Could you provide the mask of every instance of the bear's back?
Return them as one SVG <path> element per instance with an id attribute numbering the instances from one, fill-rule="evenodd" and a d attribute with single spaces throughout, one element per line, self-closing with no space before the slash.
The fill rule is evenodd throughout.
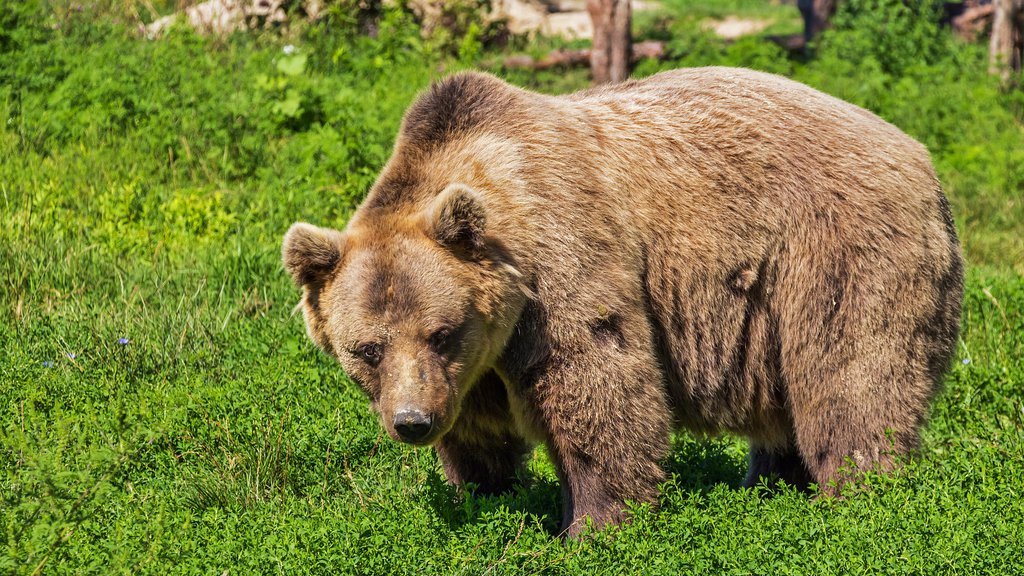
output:
<path id="1" fill-rule="evenodd" d="M 643 166 L 651 160 L 648 172 L 687 172 L 712 183 L 736 178 L 750 182 L 759 193 L 778 194 L 773 200 L 798 205 L 814 200 L 814 190 L 837 184 L 862 196 L 891 196 L 898 191 L 909 202 L 919 193 L 934 201 L 935 178 L 927 150 L 921 144 L 871 112 L 780 76 L 738 68 L 711 67 L 675 70 L 605 88 L 586 91 L 563 97 L 572 106 L 585 111 L 589 122 L 600 126 L 605 139 L 596 154 L 606 153 L 618 160 Z"/>

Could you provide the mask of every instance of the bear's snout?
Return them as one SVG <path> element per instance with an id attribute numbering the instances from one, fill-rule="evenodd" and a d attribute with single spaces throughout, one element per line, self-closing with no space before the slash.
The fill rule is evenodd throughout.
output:
<path id="1" fill-rule="evenodd" d="M 400 437 L 402 441 L 410 443 L 416 443 L 422 440 L 428 436 L 432 429 L 433 420 L 432 416 L 417 409 L 411 409 L 405 408 L 396 412 L 393 423 L 395 431 Z"/>

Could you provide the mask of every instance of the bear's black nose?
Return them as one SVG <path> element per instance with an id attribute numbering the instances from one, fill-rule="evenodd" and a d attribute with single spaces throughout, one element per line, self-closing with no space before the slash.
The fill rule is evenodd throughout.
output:
<path id="1" fill-rule="evenodd" d="M 397 432 L 404 442 L 416 442 L 421 440 L 428 435 L 432 427 L 432 421 L 431 417 L 418 410 L 400 410 L 395 414 L 394 427 Z"/>

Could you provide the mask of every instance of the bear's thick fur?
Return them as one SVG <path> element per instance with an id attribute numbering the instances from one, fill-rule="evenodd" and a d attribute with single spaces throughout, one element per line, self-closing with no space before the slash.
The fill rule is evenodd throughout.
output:
<path id="1" fill-rule="evenodd" d="M 706 68 L 667 72 L 642 80 L 556 97 L 535 94 L 480 73 L 457 74 L 432 86 L 408 110 L 391 159 L 343 233 L 296 223 L 284 238 L 284 265 L 304 290 L 303 309 L 309 335 L 364 388 L 392 438 L 435 446 L 449 481 L 498 492 L 511 486 L 532 444 L 544 442 L 563 482 L 565 530 L 576 535 L 589 515 L 598 526 L 621 519 L 625 501 L 654 501 L 672 428 L 737 433 L 751 440 L 748 484 L 770 475 L 796 483 L 842 481 L 848 471 L 891 467 L 894 456 L 911 451 L 958 339 L 963 266 L 952 215 L 923 146 L 871 113 L 782 77 L 740 69 Z"/>

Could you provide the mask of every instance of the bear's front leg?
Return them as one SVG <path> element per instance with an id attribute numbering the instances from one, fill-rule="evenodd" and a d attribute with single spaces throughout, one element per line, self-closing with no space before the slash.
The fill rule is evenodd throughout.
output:
<path id="1" fill-rule="evenodd" d="M 657 495 L 657 485 L 665 478 L 660 462 L 667 453 L 670 427 L 670 410 L 656 363 L 644 346 L 629 351 L 629 339 L 609 341 L 587 353 L 552 357 L 548 371 L 535 386 L 534 401 L 546 428 L 547 445 L 562 482 L 563 504 L 562 533 L 574 538 L 586 530 L 588 517 L 597 528 L 623 521 L 627 502 L 655 502 Z"/>
<path id="2" fill-rule="evenodd" d="M 515 431 L 504 384 L 493 372 L 488 372 L 476 385 L 464 401 L 458 420 L 453 428 L 438 441 L 435 447 L 448 481 L 458 487 L 470 483 L 477 485 L 476 493 L 492 495 L 510 491 L 522 474 L 526 455 L 532 447 Z"/>

